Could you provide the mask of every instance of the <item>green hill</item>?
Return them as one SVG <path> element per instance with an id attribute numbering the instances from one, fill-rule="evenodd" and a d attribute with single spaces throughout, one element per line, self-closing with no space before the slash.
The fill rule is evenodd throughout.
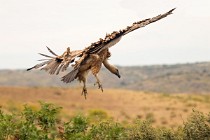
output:
<path id="1" fill-rule="evenodd" d="M 140 66 L 124 67 L 119 67 L 120 75 L 121 73 L 121 78 L 119 79 L 104 68 L 103 68 L 99 75 L 102 82 L 104 88 L 123 88 L 127 89 L 140 90 L 148 92 L 176 93 L 210 93 L 210 62 L 204 62 L 202 63 L 185 64 L 167 65 Z M 24 70 L 0 70 L 0 85 L 3 86 L 55 86 L 59 87 L 74 86 L 81 86 L 76 82 L 69 84 L 65 84 L 60 81 L 60 77 L 68 72 L 63 73 L 58 76 L 51 76 L 46 73 L 42 71 L 37 70 L 28 72 Z M 88 80 L 88 87 L 92 87 L 95 81 L 94 77 L 90 73 L 90 77 Z"/>

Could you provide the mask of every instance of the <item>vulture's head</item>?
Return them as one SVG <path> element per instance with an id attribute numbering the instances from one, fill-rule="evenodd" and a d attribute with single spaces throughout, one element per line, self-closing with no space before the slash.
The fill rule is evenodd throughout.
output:
<path id="1" fill-rule="evenodd" d="M 119 79 L 121 77 L 118 69 L 115 67 L 113 71 L 113 72 Z"/>

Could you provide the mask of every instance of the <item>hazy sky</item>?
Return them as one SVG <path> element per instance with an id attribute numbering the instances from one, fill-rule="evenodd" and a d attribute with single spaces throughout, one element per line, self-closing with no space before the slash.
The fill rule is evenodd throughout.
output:
<path id="1" fill-rule="evenodd" d="M 210 61 L 210 0 L 204 0 L 200 1 L 196 0 L 102 0 L 15 0 L 0 0 L 0 68 L 26 68 L 35 65 L 38 59 L 43 58 L 36 53 L 48 53 L 45 46 L 49 46 L 54 51 L 59 54 L 66 50 L 66 47 L 71 47 L 71 50 L 76 49 L 81 49 L 88 46 L 92 43 L 105 36 L 106 33 L 111 33 L 112 31 L 122 29 L 136 21 L 155 16 L 176 7 L 174 14 L 160 21 L 149 25 L 123 37 L 121 41 L 115 46 L 111 48 L 112 56 L 110 61 L 114 64 L 121 65 L 140 65 L 163 64 L 185 63 L 190 62 Z"/>

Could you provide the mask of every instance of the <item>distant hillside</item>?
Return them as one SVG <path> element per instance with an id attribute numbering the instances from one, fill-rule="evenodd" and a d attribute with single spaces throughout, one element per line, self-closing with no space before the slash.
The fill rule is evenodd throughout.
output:
<path id="1" fill-rule="evenodd" d="M 210 93 L 210 63 L 204 63 L 183 64 L 171 65 L 164 65 L 144 66 L 122 67 L 118 67 L 121 75 L 120 79 L 110 73 L 110 72 L 103 68 L 100 74 L 100 78 L 105 89 L 106 88 L 123 88 L 128 89 L 139 90 L 147 92 L 175 93 Z M 55 86 L 59 87 L 72 86 L 81 86 L 76 82 L 69 84 L 65 84 L 60 81 L 60 77 L 66 73 L 62 73 L 62 74 L 58 76 L 51 76 L 46 73 L 42 71 L 37 70 L 28 72 L 24 70 L 0 70 L 0 85 L 3 86 Z M 93 87 L 95 80 L 91 75 L 88 81 L 88 86 Z"/>

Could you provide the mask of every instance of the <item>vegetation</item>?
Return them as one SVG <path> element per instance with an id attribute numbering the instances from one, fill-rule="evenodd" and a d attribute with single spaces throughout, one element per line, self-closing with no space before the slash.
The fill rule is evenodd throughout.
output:
<path id="1" fill-rule="evenodd" d="M 9 114 L 2 111 L 0 113 L 0 139 L 2 140 L 6 139 L 23 140 L 32 140 L 36 139 L 51 140 L 55 139 L 58 140 L 77 140 L 75 139 L 84 140 L 108 140 L 112 139 L 117 140 L 189 140 L 200 140 L 198 139 L 206 140 L 210 140 L 210 114 L 205 114 L 201 112 L 197 111 L 193 111 L 186 121 L 180 126 L 176 129 L 164 128 L 153 127 L 150 122 L 138 119 L 132 123 L 128 124 L 124 124 L 116 122 L 107 117 L 103 111 L 92 111 L 88 116 L 82 115 L 78 115 L 71 117 L 69 121 L 65 122 L 58 116 L 61 112 L 61 108 L 49 103 L 41 103 L 41 109 L 33 109 L 32 107 L 25 105 L 23 111 Z M 93 118 L 96 118 L 96 122 L 94 122 Z M 100 116 L 103 119 L 99 121 Z"/>
<path id="2" fill-rule="evenodd" d="M 0 106 L 4 112 L 15 112 L 23 110 L 23 105 L 27 104 L 37 110 L 40 106 L 38 101 L 50 102 L 59 106 L 63 106 L 60 115 L 64 119 L 68 119 L 76 114 L 83 114 L 87 115 L 90 122 L 96 121 L 100 122 L 109 119 L 113 119 L 114 121 L 123 122 L 124 124 L 132 122 L 136 119 L 140 119 L 149 121 L 155 127 L 165 127 L 176 128 L 183 123 L 183 119 L 185 121 L 192 111 L 192 109 L 199 110 L 200 112 L 207 113 L 209 112 L 210 104 L 210 94 L 201 95 L 191 94 L 171 94 L 163 93 L 165 94 L 155 93 L 145 93 L 140 91 L 136 91 L 116 89 L 105 89 L 105 92 L 101 93 L 98 89 L 89 89 L 89 92 L 87 100 L 84 100 L 84 98 L 81 94 L 81 88 L 57 88 L 47 87 L 43 88 L 39 87 L 34 88 L 26 87 L 0 87 Z"/>

